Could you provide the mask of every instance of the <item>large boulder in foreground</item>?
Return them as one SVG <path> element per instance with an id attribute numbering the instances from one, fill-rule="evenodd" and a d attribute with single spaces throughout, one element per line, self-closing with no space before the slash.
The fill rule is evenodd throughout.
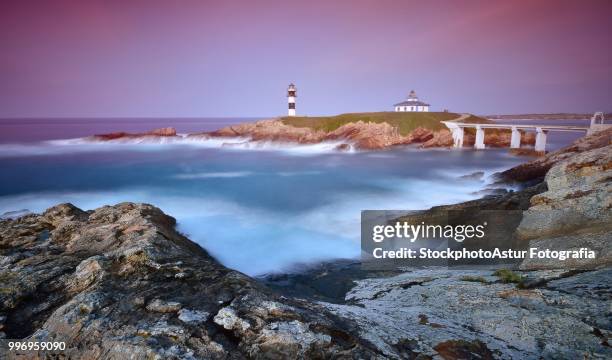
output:
<path id="1" fill-rule="evenodd" d="M 558 359 L 611 358 L 612 350 L 608 344 L 611 329 L 610 316 L 610 279 L 612 272 L 610 268 L 584 273 L 534 271 L 520 274 L 526 279 L 535 278 L 540 286 L 532 288 L 517 288 L 516 284 L 503 282 L 490 270 L 471 270 L 432 268 L 415 270 L 391 277 L 359 280 L 354 288 L 347 292 L 345 304 L 323 304 L 338 316 L 356 321 L 358 335 L 367 339 L 379 349 L 386 358 L 397 359 Z"/>
<path id="2" fill-rule="evenodd" d="M 70 358 L 104 359 L 113 358 L 150 359 L 181 358 L 219 359 L 230 358 L 316 358 L 347 357 L 371 358 L 376 355 L 365 342 L 352 335 L 350 321 L 341 323 L 318 305 L 277 297 L 245 275 L 222 266 L 197 245 L 174 230 L 175 220 L 155 207 L 145 204 L 123 203 L 86 212 L 68 204 L 54 206 L 41 215 L 29 215 L 13 220 L 0 220 L 0 330 L 3 337 L 41 341 L 65 341 L 67 349 L 64 354 Z"/>
<path id="3" fill-rule="evenodd" d="M 517 232 L 522 239 L 529 241 L 530 247 L 555 250 L 577 250 L 587 248 L 596 251 L 596 259 L 564 260 L 526 259 L 521 266 L 525 269 L 575 268 L 603 266 L 612 266 L 612 144 L 572 155 L 554 165 L 544 177 L 548 190 L 531 198 L 531 207 L 523 213 L 523 218 Z"/>

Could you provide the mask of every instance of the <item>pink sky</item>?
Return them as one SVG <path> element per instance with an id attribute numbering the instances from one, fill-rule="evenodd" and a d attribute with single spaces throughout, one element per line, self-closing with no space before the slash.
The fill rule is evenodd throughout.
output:
<path id="1" fill-rule="evenodd" d="M 186 116 L 271 116 L 286 112 L 285 86 L 292 81 L 298 85 L 298 113 L 310 115 L 389 110 L 413 88 L 435 110 L 445 109 L 475 113 L 576 112 L 612 111 L 612 1 L 317 1 L 299 2 L 275 1 L 3 1 L 0 5 L 0 117 L 123 116 L 181 117 Z"/>

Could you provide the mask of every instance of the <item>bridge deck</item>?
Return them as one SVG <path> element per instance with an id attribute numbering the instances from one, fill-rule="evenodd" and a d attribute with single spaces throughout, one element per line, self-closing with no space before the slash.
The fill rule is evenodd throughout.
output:
<path id="1" fill-rule="evenodd" d="M 474 148 L 478 149 L 485 149 L 485 129 L 506 129 L 511 130 L 510 148 L 521 148 L 521 138 L 522 134 L 519 130 L 535 130 L 536 134 L 534 150 L 541 153 L 545 152 L 548 131 L 583 131 L 589 134 L 612 126 L 612 124 L 604 124 L 604 117 L 603 113 L 599 112 L 592 117 L 590 126 L 543 125 L 523 124 L 501 124 L 497 123 L 489 124 L 465 123 L 460 121 L 467 118 L 468 114 L 464 114 L 458 119 L 447 121 L 440 121 L 451 131 L 455 148 L 459 148 L 463 147 L 465 128 L 476 128 Z M 597 123 L 598 117 L 602 119 Z"/>
<path id="2" fill-rule="evenodd" d="M 512 129 L 512 128 L 521 129 L 531 129 L 535 130 L 539 128 L 546 131 L 548 130 L 557 131 L 588 131 L 590 127 L 580 126 L 551 125 L 542 125 L 520 124 L 480 124 L 470 123 L 452 122 L 453 125 L 458 127 L 465 128 L 474 128 L 478 127 L 485 128 Z"/>

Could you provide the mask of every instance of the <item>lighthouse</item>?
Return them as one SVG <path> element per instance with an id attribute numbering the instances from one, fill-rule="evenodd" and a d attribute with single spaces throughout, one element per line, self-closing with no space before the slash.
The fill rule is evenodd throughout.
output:
<path id="1" fill-rule="evenodd" d="M 288 104 L 288 116 L 295 116 L 296 114 L 295 101 L 296 103 L 296 89 L 295 84 L 291 83 L 288 88 L 287 92 Z"/>

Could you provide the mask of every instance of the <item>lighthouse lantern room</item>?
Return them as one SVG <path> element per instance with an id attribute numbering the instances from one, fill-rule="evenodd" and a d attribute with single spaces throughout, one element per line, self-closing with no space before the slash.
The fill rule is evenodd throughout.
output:
<path id="1" fill-rule="evenodd" d="M 297 95 L 296 94 L 296 89 L 295 84 L 291 83 L 288 88 L 287 92 L 288 104 L 288 116 L 296 116 L 296 111 L 295 104 Z"/>

